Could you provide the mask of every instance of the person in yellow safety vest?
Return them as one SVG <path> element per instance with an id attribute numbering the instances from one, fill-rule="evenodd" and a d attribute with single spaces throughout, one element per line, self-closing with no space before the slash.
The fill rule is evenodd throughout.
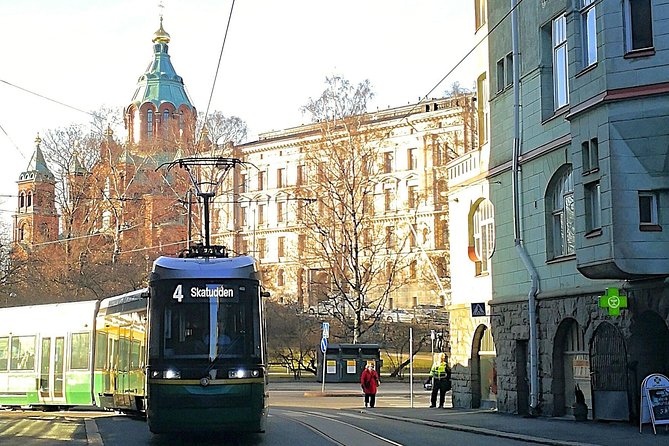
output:
<path id="1" fill-rule="evenodd" d="M 432 384 L 431 403 L 430 408 L 435 408 L 436 406 L 437 393 L 439 393 L 439 408 L 444 408 L 445 393 L 451 389 L 451 370 L 447 363 L 445 353 L 441 353 L 436 355 L 435 356 L 434 361 L 430 371 L 430 376 L 432 379 Z"/>

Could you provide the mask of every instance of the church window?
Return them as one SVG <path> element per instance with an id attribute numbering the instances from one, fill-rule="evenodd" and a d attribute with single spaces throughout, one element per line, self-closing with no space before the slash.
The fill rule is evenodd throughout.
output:
<path id="1" fill-rule="evenodd" d="M 153 110 L 148 110 L 147 113 L 147 136 L 150 137 L 153 135 Z"/>
<path id="2" fill-rule="evenodd" d="M 32 192 L 28 192 L 27 196 L 27 200 L 26 205 L 27 207 L 31 207 L 32 205 Z"/>
<path id="3" fill-rule="evenodd" d="M 164 137 L 166 138 L 168 137 L 169 125 L 169 121 L 170 113 L 168 110 L 164 110 L 163 113 L 162 128 L 163 126 Z"/>
<path id="4" fill-rule="evenodd" d="M 25 197 L 23 193 L 20 193 L 19 198 L 19 208 L 23 208 L 25 205 Z"/>

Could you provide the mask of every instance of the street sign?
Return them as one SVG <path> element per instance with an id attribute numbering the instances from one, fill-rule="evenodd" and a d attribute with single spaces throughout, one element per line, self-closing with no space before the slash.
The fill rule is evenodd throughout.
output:
<path id="1" fill-rule="evenodd" d="M 328 343 L 327 338 L 322 338 L 320 344 L 320 348 L 322 353 L 325 354 L 327 350 Z"/>
<path id="2" fill-rule="evenodd" d="M 322 333 L 323 331 L 322 337 L 325 339 L 329 338 L 329 332 L 330 324 L 327 322 L 323 322 L 322 327 Z"/>
<path id="3" fill-rule="evenodd" d="M 471 303 L 471 307 L 472 317 L 482 317 L 486 316 L 486 306 L 484 302 L 480 302 L 482 303 Z"/>

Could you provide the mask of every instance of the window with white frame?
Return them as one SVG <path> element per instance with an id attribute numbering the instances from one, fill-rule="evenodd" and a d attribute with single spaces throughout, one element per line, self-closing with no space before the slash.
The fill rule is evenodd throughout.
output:
<path id="1" fill-rule="evenodd" d="M 548 215 L 547 228 L 548 229 L 547 238 L 549 242 L 549 258 L 556 258 L 573 254 L 575 253 L 574 208 L 574 189 L 571 165 L 566 165 L 557 172 L 551 180 L 548 187 L 546 199 Z"/>
<path id="2" fill-rule="evenodd" d="M 494 226 L 494 205 L 487 199 L 483 199 L 478 205 L 472 215 L 471 227 L 472 239 L 470 243 L 472 243 L 476 257 L 476 274 L 480 275 L 488 272 L 489 268 L 489 260 L 493 254 L 495 237 Z"/>
<path id="3" fill-rule="evenodd" d="M 654 226 L 658 225 L 658 203 L 657 196 L 654 192 L 644 191 L 639 193 L 639 222 L 641 226 Z"/>
<path id="4" fill-rule="evenodd" d="M 623 5 L 624 5 L 625 31 L 626 51 L 631 51 L 649 48 L 653 48 L 653 38 L 651 0 L 624 0 Z"/>
<path id="5" fill-rule="evenodd" d="M 596 15 L 595 0 L 581 0 L 581 16 L 583 40 L 583 63 L 584 67 L 589 67 L 597 62 L 597 46 L 596 23 Z"/>
<path id="6" fill-rule="evenodd" d="M 567 32 L 566 25 L 566 14 L 557 18 L 552 21 L 552 36 L 553 58 L 553 76 L 554 98 L 554 106 L 555 110 L 567 105 L 569 101 L 568 88 Z"/>

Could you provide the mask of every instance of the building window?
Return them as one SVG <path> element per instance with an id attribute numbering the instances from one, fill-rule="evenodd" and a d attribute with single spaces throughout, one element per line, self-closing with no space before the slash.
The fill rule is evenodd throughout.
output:
<path id="1" fill-rule="evenodd" d="M 33 204 L 32 196 L 32 192 L 28 192 L 27 194 L 27 198 L 26 205 L 27 207 L 31 207 Z"/>
<path id="2" fill-rule="evenodd" d="M 506 55 L 505 60 L 505 86 L 508 87 L 512 86 L 513 82 L 513 57 L 512 53 L 510 53 Z"/>
<path id="3" fill-rule="evenodd" d="M 363 200 L 363 215 L 373 216 L 374 214 L 374 196 L 370 193 L 368 193 L 364 195 Z"/>
<path id="4" fill-rule="evenodd" d="M 304 167 L 303 165 L 299 165 L 297 166 L 296 179 L 296 186 L 300 186 L 304 184 Z"/>
<path id="5" fill-rule="evenodd" d="M 276 187 L 278 188 L 282 188 L 286 185 L 284 184 L 285 180 L 285 168 L 281 168 L 277 169 L 277 182 Z"/>
<path id="6" fill-rule="evenodd" d="M 418 193 L 418 186 L 413 185 L 408 187 L 408 206 L 410 209 L 414 209 L 418 204 L 419 200 Z"/>
<path id="7" fill-rule="evenodd" d="M 264 238 L 259 238 L 257 241 L 257 254 L 259 259 L 264 259 L 266 254 L 266 239 Z"/>
<path id="8" fill-rule="evenodd" d="M 591 66 L 597 62 L 597 46 L 596 23 L 596 15 L 595 0 L 582 0 L 581 16 L 583 37 L 583 59 L 585 67 Z"/>
<path id="9" fill-rule="evenodd" d="M 496 65 L 497 83 L 497 91 L 498 93 L 503 91 L 505 86 L 505 75 L 504 62 L 504 58 L 503 58 L 499 60 L 498 60 Z"/>
<path id="10" fill-rule="evenodd" d="M 477 30 L 487 23 L 487 0 L 475 0 L 475 25 Z"/>
<path id="11" fill-rule="evenodd" d="M 589 141 L 582 142 L 582 151 L 583 171 L 583 175 L 586 175 L 595 172 L 599 169 L 598 138 L 594 138 Z"/>
<path id="12" fill-rule="evenodd" d="M 628 52 L 631 51 L 649 48 L 653 47 L 652 15 L 651 10 L 651 0 L 624 0 L 625 37 L 626 41 L 626 48 Z"/>
<path id="13" fill-rule="evenodd" d="M 391 152 L 384 152 L 383 155 L 383 173 L 391 173 L 392 171 L 392 166 L 393 156 Z"/>
<path id="14" fill-rule="evenodd" d="M 594 182 L 584 185 L 585 205 L 586 234 L 601 228 L 601 190 L 599 181 Z"/>
<path id="15" fill-rule="evenodd" d="M 277 240 L 277 246 L 278 256 L 280 257 L 284 257 L 285 255 L 285 238 L 284 236 L 280 236 Z"/>
<path id="16" fill-rule="evenodd" d="M 285 209 L 284 210 L 285 207 L 283 202 L 277 202 L 277 222 L 282 222 L 284 221 Z"/>
<path id="17" fill-rule="evenodd" d="M 407 150 L 407 166 L 408 170 L 414 170 L 418 168 L 417 152 L 417 148 L 411 148 Z"/>
<path id="18" fill-rule="evenodd" d="M 257 190 L 263 190 L 265 187 L 265 171 L 260 171 L 259 170 L 257 180 L 258 178 L 258 185 Z"/>
<path id="19" fill-rule="evenodd" d="M 239 191 L 240 193 L 244 193 L 247 192 L 247 186 L 246 181 L 247 183 L 247 175 L 245 174 L 240 174 L 239 179 Z"/>
<path id="20" fill-rule="evenodd" d="M 641 226 L 654 226 L 658 225 L 658 202 L 656 194 L 652 192 L 639 192 L 639 221 Z"/>
<path id="21" fill-rule="evenodd" d="M 574 254 L 575 241 L 574 224 L 574 207 L 573 186 L 572 169 L 569 164 L 557 172 L 551 180 L 548 187 L 546 199 L 548 214 L 547 229 L 548 227 L 547 239 L 550 243 L 549 248 L 549 257 L 554 258 Z"/>
<path id="22" fill-rule="evenodd" d="M 265 210 L 264 212 L 265 205 L 260 203 L 257 207 L 257 222 L 260 226 L 261 225 L 265 224 Z"/>
<path id="23" fill-rule="evenodd" d="M 489 260 L 493 254 L 495 241 L 494 222 L 494 205 L 487 199 L 482 199 L 472 214 L 472 219 L 470 223 L 472 238 L 470 241 L 470 245 L 473 249 L 475 255 L 473 259 L 476 264 L 476 275 L 480 275 L 488 272 L 489 268 Z"/>
<path id="24" fill-rule="evenodd" d="M 283 269 L 279 269 L 277 273 L 277 285 L 281 287 L 285 286 L 285 272 Z"/>
<path id="25" fill-rule="evenodd" d="M 386 247 L 388 250 L 392 250 L 395 248 L 394 231 L 395 228 L 392 226 L 387 226 L 385 229 L 385 241 Z"/>
<path id="26" fill-rule="evenodd" d="M 298 254 L 300 254 L 304 252 L 306 247 L 306 236 L 303 234 L 298 234 Z"/>
<path id="27" fill-rule="evenodd" d="M 390 189 L 385 189 L 384 192 L 384 207 L 385 211 L 390 211 L 392 207 L 392 192 L 394 192 Z"/>
<path id="28" fill-rule="evenodd" d="M 21 192 L 19 196 L 19 208 L 23 208 L 25 205 L 25 196 L 23 192 Z"/>
<path id="29" fill-rule="evenodd" d="M 489 98 L 488 85 L 486 77 L 486 73 L 482 73 L 477 80 L 477 100 L 478 130 L 479 145 L 481 146 L 487 142 L 489 137 Z"/>
<path id="30" fill-rule="evenodd" d="M 416 280 L 417 276 L 417 262 L 416 260 L 412 260 L 409 265 L 409 279 L 414 280 Z"/>
<path id="31" fill-rule="evenodd" d="M 147 114 L 147 136 L 150 137 L 153 135 L 153 111 L 148 109 Z"/>
<path id="32" fill-rule="evenodd" d="M 554 106 L 555 110 L 567 105 L 569 101 L 568 92 L 568 77 L 567 44 L 566 16 L 564 15 L 557 18 L 552 21 L 552 36 L 553 58 L 553 74 L 554 96 Z"/>
<path id="33" fill-rule="evenodd" d="M 162 123 L 164 138 L 168 138 L 169 122 L 170 113 L 168 110 L 164 110 L 163 113 L 163 118 Z"/>
<path id="34" fill-rule="evenodd" d="M 416 247 L 416 241 L 417 227 L 415 223 L 412 223 L 410 227 L 409 240 L 409 245 L 412 249 Z"/>

